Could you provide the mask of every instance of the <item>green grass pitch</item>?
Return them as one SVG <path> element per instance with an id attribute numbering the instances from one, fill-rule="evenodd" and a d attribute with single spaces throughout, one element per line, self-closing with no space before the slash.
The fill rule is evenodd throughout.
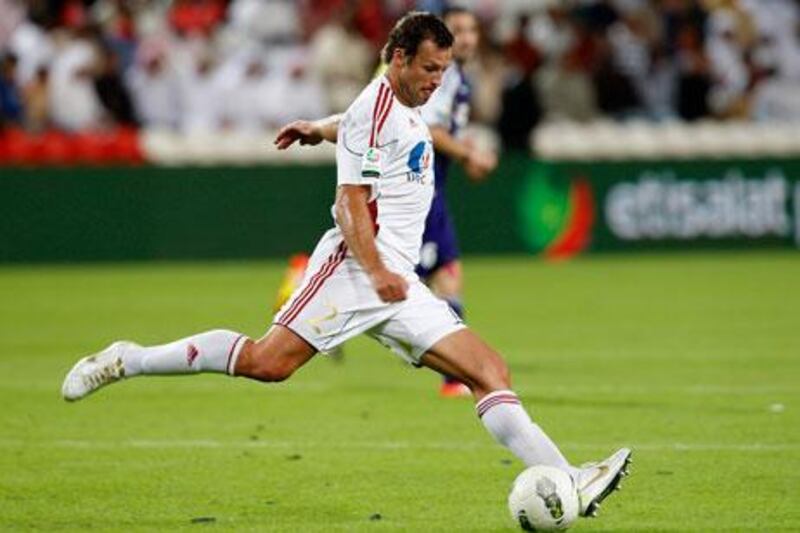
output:
<path id="1" fill-rule="evenodd" d="M 268 385 L 217 376 L 136 379 L 115 385 L 75 405 L 62 402 L 59 393 L 63 375 L 77 358 L 121 337 L 153 344 L 215 327 L 230 327 L 258 337 L 269 323 L 269 308 L 283 268 L 282 262 L 1 268 L 0 282 L 0 530 L 241 531 L 515 531 L 505 506 L 508 488 L 522 466 L 484 432 L 468 399 L 439 399 L 435 374 L 409 368 L 371 339 L 348 343 L 346 361 L 340 365 L 319 356 L 286 384 Z M 470 258 L 466 259 L 468 322 L 506 357 L 522 401 L 574 463 L 601 458 L 623 444 L 634 447 L 634 472 L 621 491 L 606 501 L 598 520 L 579 520 L 577 531 L 787 531 L 800 529 L 800 259 L 799 253 L 745 253 L 592 257 L 553 265 L 530 258 Z"/>

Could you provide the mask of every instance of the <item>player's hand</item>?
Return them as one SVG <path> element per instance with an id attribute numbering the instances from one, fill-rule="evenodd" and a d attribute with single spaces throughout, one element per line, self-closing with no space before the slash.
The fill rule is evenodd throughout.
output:
<path id="1" fill-rule="evenodd" d="M 493 152 L 474 150 L 469 153 L 464 164 L 464 168 L 467 175 L 472 181 L 482 181 L 497 167 L 497 157 Z"/>
<path id="2" fill-rule="evenodd" d="M 278 133 L 273 143 L 280 150 L 284 150 L 288 148 L 297 141 L 302 145 L 318 145 L 323 139 L 320 129 L 316 123 L 309 121 L 299 120 L 291 123 L 283 127 Z"/>
<path id="3" fill-rule="evenodd" d="M 407 299 L 408 284 L 406 280 L 401 276 L 384 268 L 371 273 L 370 277 L 372 284 L 382 301 L 387 302 L 397 302 Z"/>

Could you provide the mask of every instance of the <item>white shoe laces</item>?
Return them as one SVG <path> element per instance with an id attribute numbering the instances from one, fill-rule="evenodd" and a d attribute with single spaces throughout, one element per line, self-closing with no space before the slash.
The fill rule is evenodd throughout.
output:
<path id="1" fill-rule="evenodd" d="M 95 370 L 88 374 L 83 376 L 83 381 L 86 386 L 93 389 L 99 388 L 101 386 L 118 380 L 124 375 L 123 364 L 121 358 L 116 358 L 108 364 L 100 366 Z"/>

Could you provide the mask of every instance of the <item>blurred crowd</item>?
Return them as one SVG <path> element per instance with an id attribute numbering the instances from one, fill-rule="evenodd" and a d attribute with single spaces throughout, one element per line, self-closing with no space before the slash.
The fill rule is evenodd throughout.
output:
<path id="1" fill-rule="evenodd" d="M 411 8 L 440 12 L 449 2 L 430 0 L 0 0 L 0 125 L 40 132 L 54 128 L 71 132 L 130 126 L 193 132 L 236 131 L 256 134 L 297 118 L 313 118 L 344 110 L 374 73 L 383 41 L 395 20 Z M 559 120 L 590 121 L 599 118 L 661 120 L 731 119 L 800 121 L 800 0 L 474 0 L 455 3 L 473 9 L 481 22 L 483 38 L 478 59 L 469 67 L 474 81 L 473 120 L 496 129 L 507 146 L 527 146 L 530 131 L 538 122 Z"/>

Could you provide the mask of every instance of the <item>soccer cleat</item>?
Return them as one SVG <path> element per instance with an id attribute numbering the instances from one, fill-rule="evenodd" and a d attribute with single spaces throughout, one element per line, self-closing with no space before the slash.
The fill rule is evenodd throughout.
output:
<path id="1" fill-rule="evenodd" d="M 597 463 L 592 463 L 582 467 L 574 477 L 576 488 L 578 492 L 580 505 L 579 512 L 580 516 L 596 517 L 602 501 L 615 491 L 620 489 L 621 480 L 629 474 L 629 467 L 631 460 L 631 450 L 627 448 L 622 448 L 606 459 Z"/>
<path id="2" fill-rule="evenodd" d="M 445 381 L 441 384 L 440 391 L 440 395 L 443 397 L 460 397 L 471 396 L 471 391 L 468 386 L 460 382 L 454 381 Z"/>
<path id="3" fill-rule="evenodd" d="M 135 343 L 124 341 L 120 341 L 112 344 L 102 351 L 82 359 L 75 364 L 65 378 L 62 387 L 62 397 L 68 401 L 76 401 L 106 385 L 117 381 L 125 377 L 124 367 L 122 357 L 125 350 L 139 347 Z"/>

